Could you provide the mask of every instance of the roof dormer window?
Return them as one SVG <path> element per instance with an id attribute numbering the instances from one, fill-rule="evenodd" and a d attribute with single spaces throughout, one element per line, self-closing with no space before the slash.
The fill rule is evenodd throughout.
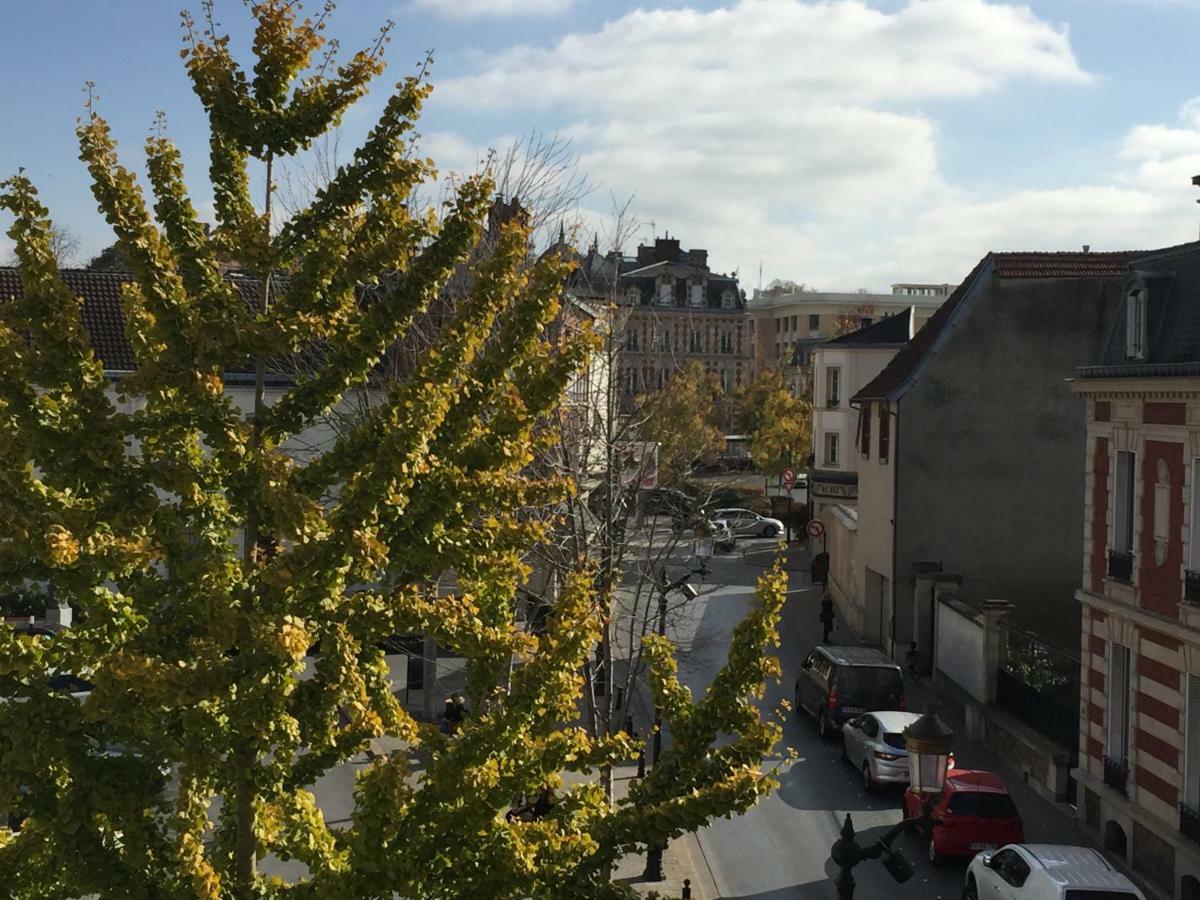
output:
<path id="1" fill-rule="evenodd" d="M 1126 358 L 1133 360 L 1144 360 L 1146 356 L 1146 346 L 1147 292 L 1145 287 L 1140 285 L 1132 288 L 1126 293 Z"/>

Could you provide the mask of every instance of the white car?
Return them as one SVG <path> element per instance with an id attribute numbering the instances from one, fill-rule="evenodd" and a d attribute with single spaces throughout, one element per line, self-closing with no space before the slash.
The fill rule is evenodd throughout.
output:
<path id="1" fill-rule="evenodd" d="M 920 714 L 900 711 L 877 711 L 862 714 L 848 720 L 842 728 L 844 758 L 862 774 L 864 788 L 869 791 L 881 783 L 907 784 L 909 780 L 908 758 L 903 730 L 920 718 Z"/>
<path id="2" fill-rule="evenodd" d="M 774 537 L 784 532 L 784 524 L 780 520 L 759 515 L 748 509 L 736 508 L 717 509 L 712 515 L 717 522 L 727 524 L 736 535 L 751 536 Z"/>
<path id="3" fill-rule="evenodd" d="M 969 864 L 962 896 L 968 900 L 1083 900 L 1146 900 L 1145 895 L 1125 876 L 1114 868 L 1100 852 L 1091 848 L 1066 845 L 1034 844 L 1009 844 L 996 851 L 977 854 Z"/>

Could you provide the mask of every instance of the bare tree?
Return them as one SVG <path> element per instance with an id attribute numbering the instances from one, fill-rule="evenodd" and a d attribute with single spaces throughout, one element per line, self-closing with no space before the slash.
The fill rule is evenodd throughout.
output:
<path id="1" fill-rule="evenodd" d="M 65 226 L 51 226 L 50 242 L 51 250 L 60 269 L 70 267 L 75 263 L 81 244 L 75 233 Z M 14 267 L 20 264 L 14 249 L 6 259 L 6 264 Z"/>

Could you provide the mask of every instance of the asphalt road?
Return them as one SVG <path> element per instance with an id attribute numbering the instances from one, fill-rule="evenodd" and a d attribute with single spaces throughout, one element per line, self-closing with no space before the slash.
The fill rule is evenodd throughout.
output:
<path id="1" fill-rule="evenodd" d="M 780 788 L 747 814 L 731 820 L 719 819 L 698 835 L 703 858 L 695 863 L 707 866 L 723 898 L 742 900 L 792 900 L 796 898 L 836 898 L 833 879 L 837 873 L 828 853 L 848 812 L 865 846 L 901 819 L 901 792 L 896 788 L 865 794 L 858 774 L 842 760 L 839 741 L 820 741 L 810 718 L 790 712 L 784 715 L 784 743 L 796 752 L 796 760 L 786 763 L 780 755 L 768 761 L 779 766 Z M 701 692 L 723 662 L 728 636 L 747 609 L 754 580 L 762 570 L 733 556 L 713 560 L 712 592 L 702 595 L 694 626 L 693 651 L 682 655 L 679 673 L 695 694 Z M 898 886 L 878 861 L 865 861 L 854 870 L 858 899 L 959 898 L 966 862 L 934 868 L 927 859 L 927 840 L 907 832 L 894 843 L 915 867 L 913 879 Z M 820 637 L 818 615 L 820 592 L 807 589 L 806 573 L 791 573 L 792 587 L 780 627 L 783 680 L 769 686 L 761 707 L 770 712 L 792 696 L 792 685 L 801 661 Z M 1083 835 L 1067 817 L 1009 774 L 1006 779 L 1023 817 L 1028 841 L 1087 843 Z M 955 752 L 960 766 L 1004 772 L 989 750 L 959 739 Z M 769 542 L 742 541 L 739 550 L 770 547 Z"/>

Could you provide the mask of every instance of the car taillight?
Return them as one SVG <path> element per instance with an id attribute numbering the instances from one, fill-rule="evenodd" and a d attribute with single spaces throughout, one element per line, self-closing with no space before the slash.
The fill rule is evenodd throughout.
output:
<path id="1" fill-rule="evenodd" d="M 830 710 L 835 709 L 837 704 L 837 694 L 836 690 L 830 690 L 828 697 L 828 706 Z"/>
<path id="2" fill-rule="evenodd" d="M 901 759 L 901 755 L 883 752 L 881 751 L 874 751 L 874 758 L 885 761 L 895 761 Z"/>
<path id="3" fill-rule="evenodd" d="M 955 758 L 953 752 L 951 752 L 948 757 L 947 770 L 951 770 L 955 768 Z"/>
<path id="4" fill-rule="evenodd" d="M 906 698 L 904 694 L 901 694 L 898 699 L 897 704 L 898 709 L 902 711 L 906 711 L 907 709 Z"/>

